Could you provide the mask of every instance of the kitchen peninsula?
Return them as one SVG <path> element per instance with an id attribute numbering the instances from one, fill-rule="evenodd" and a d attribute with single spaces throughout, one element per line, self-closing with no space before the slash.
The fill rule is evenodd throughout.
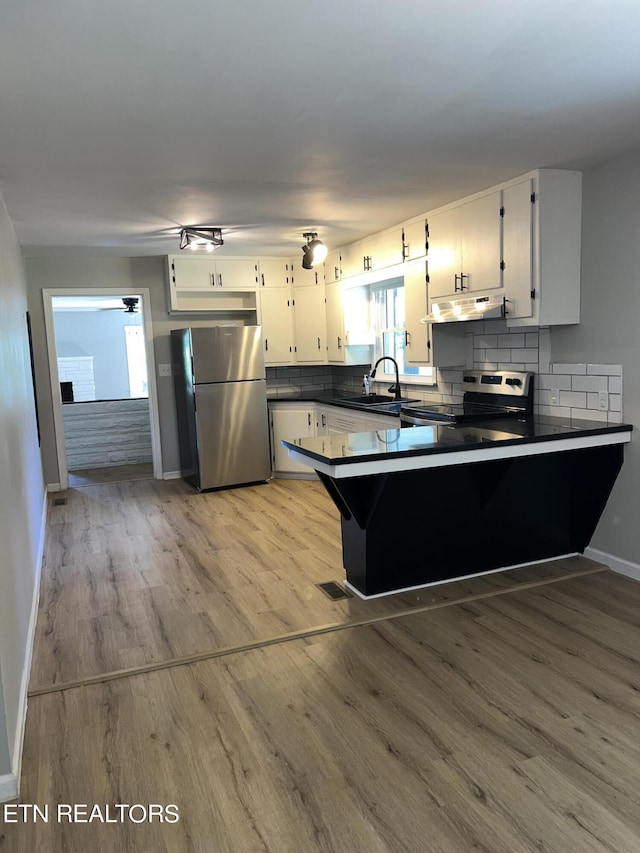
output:
<path id="1" fill-rule="evenodd" d="M 516 420 L 492 421 L 490 426 L 439 425 L 342 435 L 324 435 L 281 442 L 292 458 L 314 469 L 341 514 L 343 557 L 348 586 L 366 597 L 583 552 L 589 543 L 623 463 L 623 445 L 631 440 L 631 426 L 535 416 Z"/>

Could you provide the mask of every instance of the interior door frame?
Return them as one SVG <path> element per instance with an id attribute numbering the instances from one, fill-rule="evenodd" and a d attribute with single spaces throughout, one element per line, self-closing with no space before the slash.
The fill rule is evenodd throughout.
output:
<path id="1" fill-rule="evenodd" d="M 120 297 L 133 295 L 139 295 L 142 301 L 143 324 L 147 365 L 153 472 L 155 479 L 163 479 L 155 358 L 153 343 L 153 330 L 151 318 L 151 303 L 150 290 L 146 288 L 55 288 L 42 290 L 46 338 L 52 401 L 55 439 L 60 489 L 65 491 L 68 487 L 68 472 L 64 430 L 62 400 L 61 401 L 53 309 L 53 297 L 64 296 Z"/>

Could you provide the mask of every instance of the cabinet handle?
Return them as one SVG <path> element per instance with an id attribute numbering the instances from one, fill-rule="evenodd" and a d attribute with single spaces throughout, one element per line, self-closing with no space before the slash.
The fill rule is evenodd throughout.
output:
<path id="1" fill-rule="evenodd" d="M 461 274 L 460 277 L 460 290 L 464 292 L 465 288 L 464 279 L 468 279 L 469 278 L 468 274 Z"/>
<path id="2" fill-rule="evenodd" d="M 410 334 L 409 332 L 405 330 L 405 346 L 410 346 Z"/>
<path id="3" fill-rule="evenodd" d="M 223 280 L 222 275 L 223 274 L 219 273 L 219 286 L 222 287 L 223 285 Z"/>
<path id="4" fill-rule="evenodd" d="M 340 271 L 338 267 L 334 267 L 334 274 L 335 280 L 339 280 L 340 278 Z"/>
<path id="5" fill-rule="evenodd" d="M 340 349 L 342 348 L 342 339 L 339 335 L 337 338 L 337 348 Z"/>
<path id="6" fill-rule="evenodd" d="M 215 277 L 215 273 L 210 273 L 210 282 L 212 287 L 214 287 L 216 286 Z"/>
<path id="7" fill-rule="evenodd" d="M 372 267 L 372 256 L 364 256 L 363 261 L 364 271 L 370 271 Z"/>
<path id="8" fill-rule="evenodd" d="M 409 258 L 409 244 L 406 242 L 404 228 L 402 231 L 402 260 L 404 261 Z"/>
<path id="9" fill-rule="evenodd" d="M 454 292 L 458 292 L 458 280 L 460 276 L 457 274 L 455 274 L 454 279 Z"/>
<path id="10" fill-rule="evenodd" d="M 265 351 L 268 351 L 268 339 L 265 338 Z"/>
<path id="11" fill-rule="evenodd" d="M 326 427 L 326 416 L 323 414 L 321 415 L 322 427 Z"/>
<path id="12" fill-rule="evenodd" d="M 264 275 L 262 272 L 261 277 L 261 282 L 262 286 L 265 286 L 265 282 Z"/>
<path id="13" fill-rule="evenodd" d="M 319 351 L 321 348 L 321 341 L 319 336 L 317 339 L 317 345 Z"/>
<path id="14" fill-rule="evenodd" d="M 308 413 L 308 426 L 311 426 L 311 415 L 312 414 Z"/>

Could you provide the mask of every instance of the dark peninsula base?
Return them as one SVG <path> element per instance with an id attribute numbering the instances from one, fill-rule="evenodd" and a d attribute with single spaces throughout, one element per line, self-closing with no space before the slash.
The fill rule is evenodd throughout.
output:
<path id="1" fill-rule="evenodd" d="M 583 551 L 588 545 L 623 462 L 623 445 L 616 444 L 548 454 L 509 458 L 442 467 L 339 478 L 317 473 L 342 515 L 343 560 L 348 583 L 366 597 L 453 578 Z"/>

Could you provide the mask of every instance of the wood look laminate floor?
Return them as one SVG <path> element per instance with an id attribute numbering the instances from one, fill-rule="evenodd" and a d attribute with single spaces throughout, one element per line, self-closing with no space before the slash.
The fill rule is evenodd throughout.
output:
<path id="1" fill-rule="evenodd" d="M 339 531 L 333 508 L 317 483 L 290 481 L 206 496 L 190 493 L 182 483 L 145 482 L 69 492 L 69 505 L 52 508 L 37 641 L 38 678 L 58 680 L 53 692 L 32 696 L 29 703 L 20 803 L 55 805 L 176 804 L 179 822 L 0 824 L 0 850 L 14 853 L 104 851 L 146 853 L 316 853 L 398 853 L 530 853 L 638 853 L 640 839 L 640 584 L 579 559 L 446 585 L 388 599 L 332 602 L 314 593 L 314 579 L 341 579 Z M 211 640 L 228 645 L 224 656 L 66 689 L 59 683 L 76 672 L 105 671 L 123 661 L 160 658 Z M 335 621 L 334 631 L 278 640 L 273 631 L 313 625 Z M 233 652 L 229 640 L 273 636 L 273 644 Z M 218 612 L 225 628 L 200 634 L 188 621 L 217 626 Z M 131 655 L 136 629 L 145 654 Z M 353 616 L 377 621 L 353 626 Z"/>
<path id="2" fill-rule="evenodd" d="M 66 491 L 67 505 L 50 507 L 31 686 L 33 692 L 109 672 L 156 664 L 212 651 L 260 642 L 292 632 L 365 619 L 407 609 L 507 589 L 516 584 L 563 577 L 595 565 L 582 557 L 553 562 L 368 601 L 355 597 L 333 602 L 315 584 L 332 580 L 344 582 L 339 515 L 318 481 L 276 480 L 255 487 L 197 494 L 183 481 L 144 480 L 87 486 Z M 433 532 L 425 529 L 425 551 Z"/>

